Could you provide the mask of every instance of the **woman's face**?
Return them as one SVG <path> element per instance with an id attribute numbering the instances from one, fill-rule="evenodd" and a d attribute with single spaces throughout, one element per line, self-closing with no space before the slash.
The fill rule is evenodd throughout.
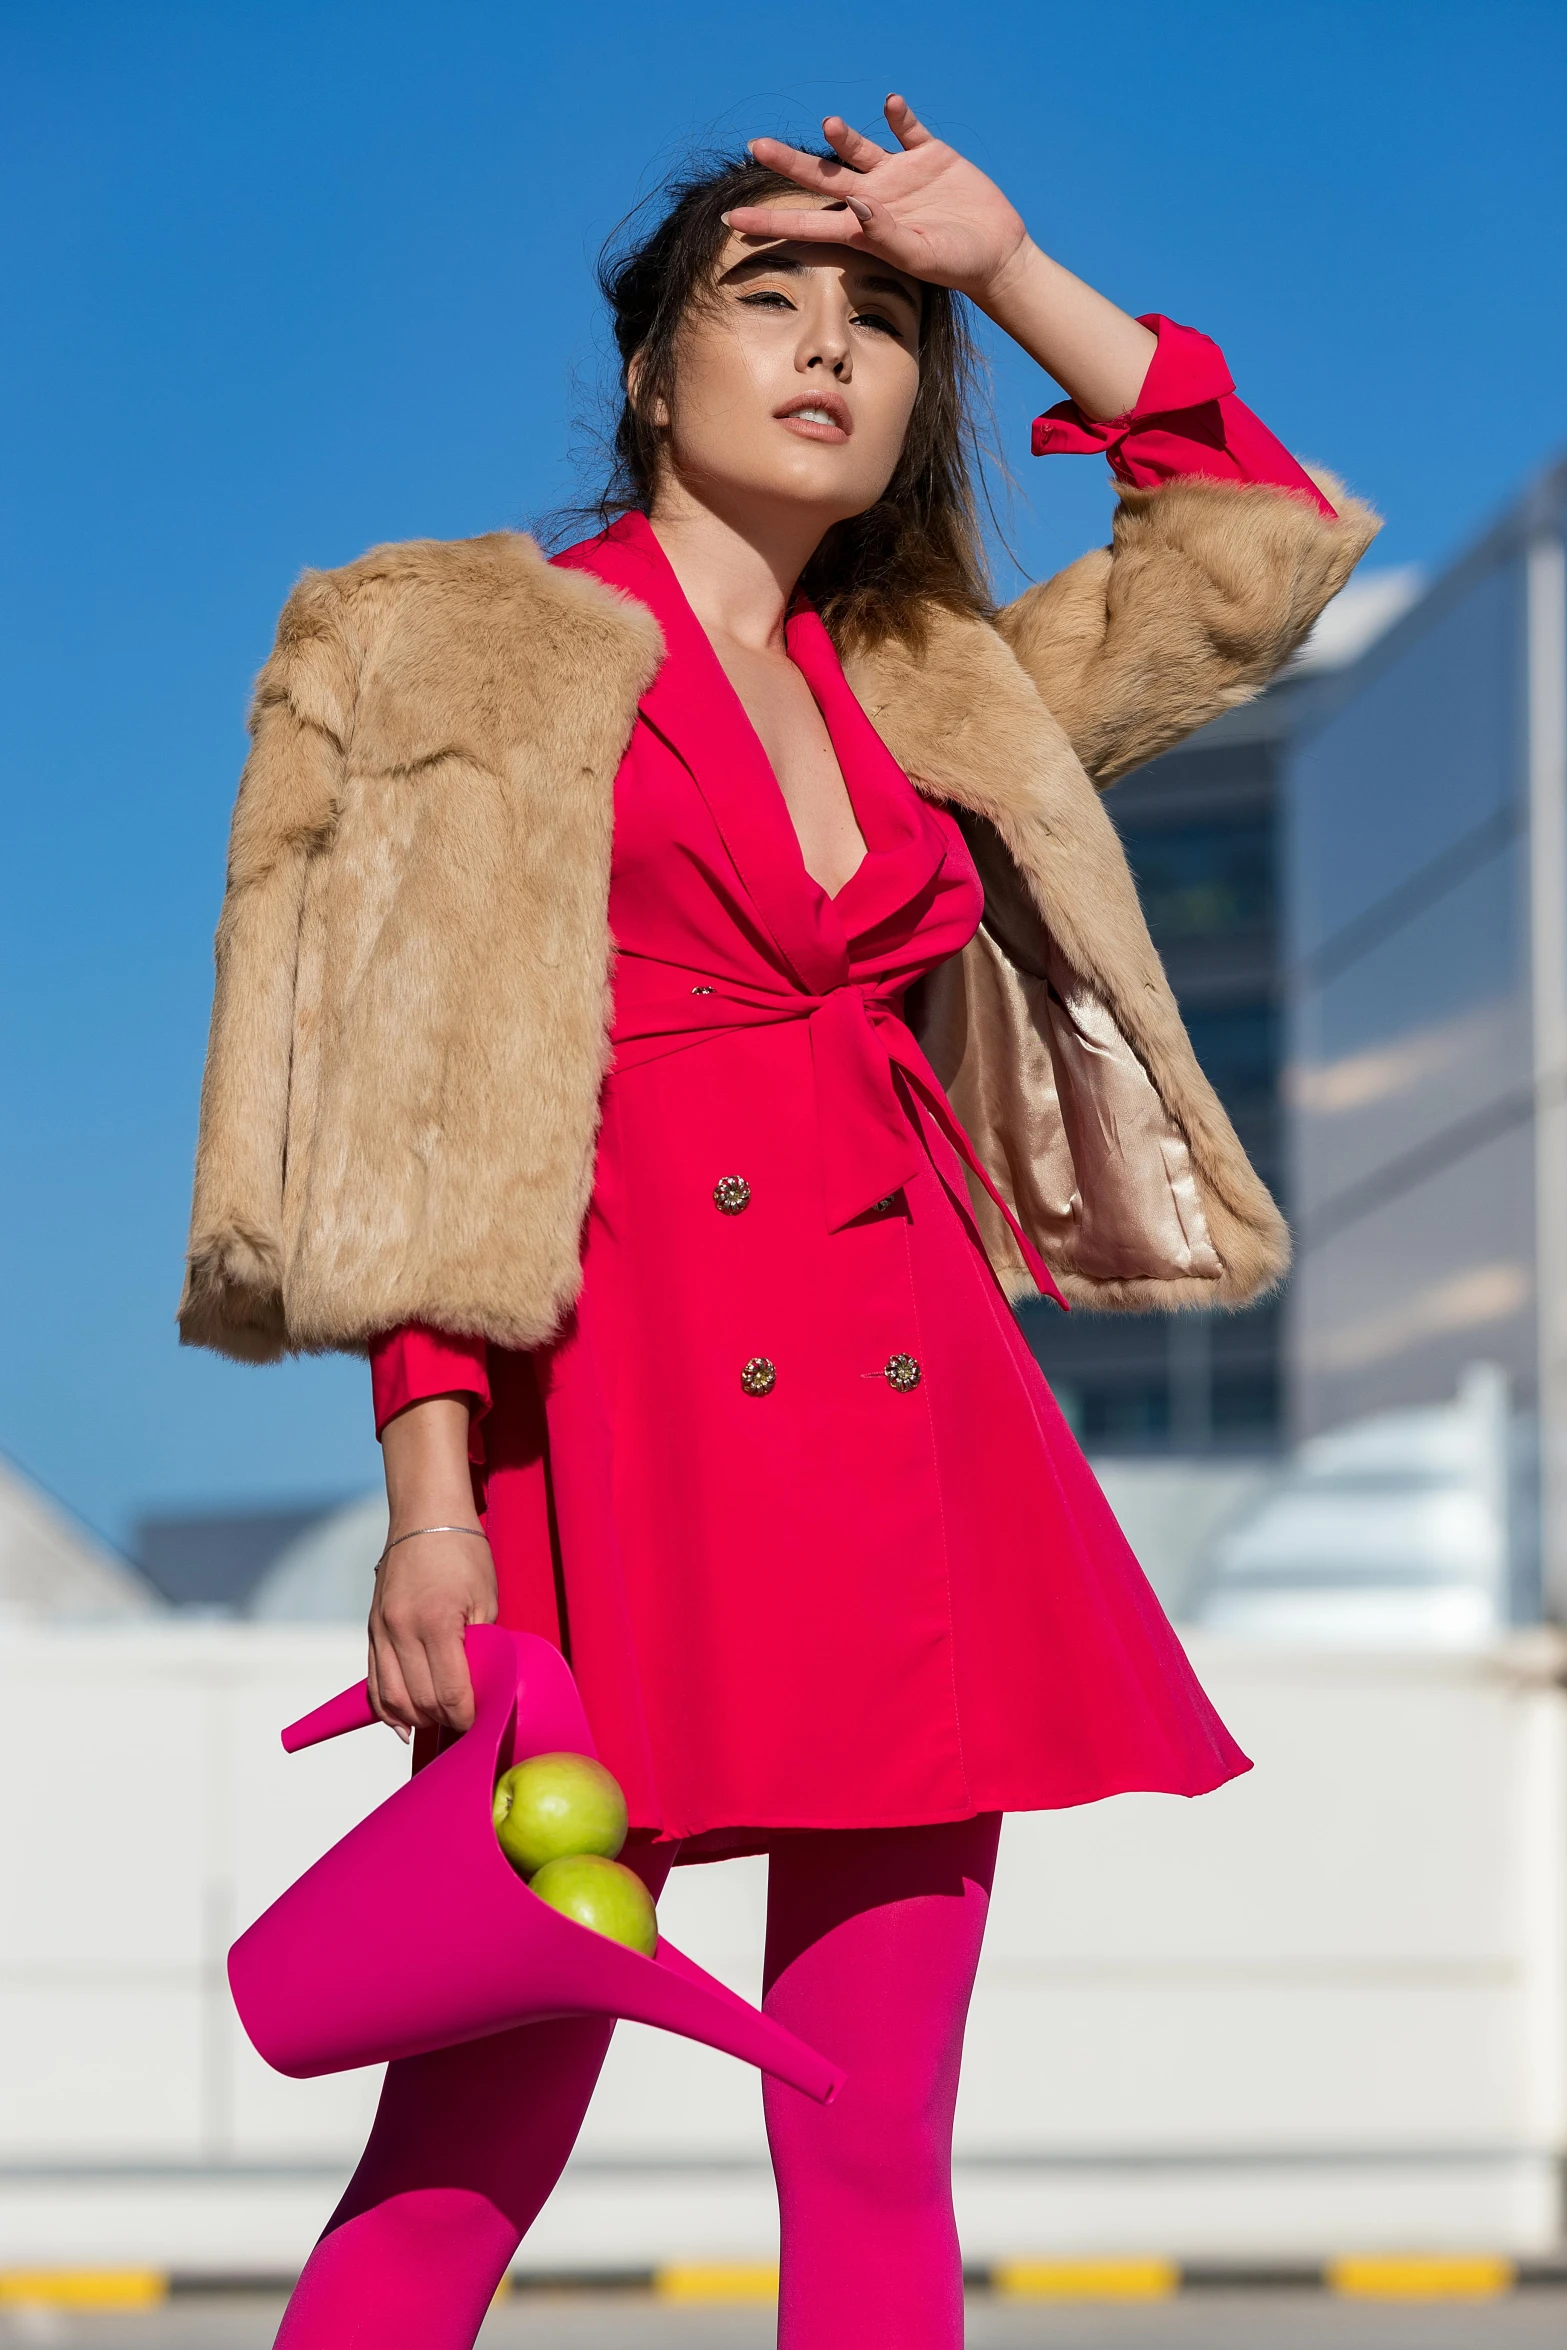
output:
<path id="1" fill-rule="evenodd" d="M 667 431 L 667 462 L 674 475 L 706 504 L 741 522 L 748 507 L 788 508 L 820 532 L 875 505 L 896 468 L 919 384 L 920 285 L 884 262 L 832 247 L 789 241 L 783 221 L 778 244 L 764 246 L 731 235 L 718 258 L 710 301 L 694 306 L 682 330 L 673 418 L 661 413 L 653 420 Z M 821 201 L 803 193 L 768 207 L 782 213 Z"/>

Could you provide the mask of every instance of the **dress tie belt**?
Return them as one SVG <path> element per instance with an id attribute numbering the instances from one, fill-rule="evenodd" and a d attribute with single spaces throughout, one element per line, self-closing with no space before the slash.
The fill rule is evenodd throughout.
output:
<path id="1" fill-rule="evenodd" d="M 900 1010 L 901 992 L 893 994 L 850 983 L 821 994 L 771 992 L 730 983 L 637 1000 L 638 989 L 624 987 L 635 967 L 628 956 L 619 965 L 614 1045 L 616 1070 L 625 1070 L 736 1029 L 804 1021 L 808 1024 L 816 1086 L 828 1229 L 836 1232 L 903 1188 L 926 1162 L 913 1121 L 899 1094 L 894 1071 L 925 1107 L 944 1136 L 1001 1213 L 1039 1290 L 1065 1308 L 1065 1300 L 1042 1257 L 983 1165 Z"/>

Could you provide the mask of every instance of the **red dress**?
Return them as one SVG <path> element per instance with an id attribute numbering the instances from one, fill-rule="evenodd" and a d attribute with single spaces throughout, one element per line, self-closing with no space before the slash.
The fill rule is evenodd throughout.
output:
<path id="1" fill-rule="evenodd" d="M 651 608 L 668 647 L 617 777 L 609 923 L 616 945 L 614 1031 L 578 1305 L 556 1341 L 531 1355 L 412 1329 L 373 1350 L 377 1427 L 418 1397 L 461 1391 L 474 1397 L 474 1470 L 497 1568 L 501 1618 L 566 1646 L 604 1759 L 623 1783 L 636 1829 L 682 1842 L 689 1859 L 761 1847 L 788 1829 L 907 1825 L 1088 1801 L 1129 1788 L 1200 1794 L 1248 1767 L 1202 1692 L 1033 1359 L 984 1255 L 963 1182 L 967 1145 L 899 1013 L 904 991 L 974 934 L 983 896 L 957 824 L 914 792 L 853 697 L 816 615 L 794 614 L 786 642 L 823 712 L 866 845 L 864 862 L 834 898 L 812 881 L 762 747 L 642 515 L 561 557 Z"/>

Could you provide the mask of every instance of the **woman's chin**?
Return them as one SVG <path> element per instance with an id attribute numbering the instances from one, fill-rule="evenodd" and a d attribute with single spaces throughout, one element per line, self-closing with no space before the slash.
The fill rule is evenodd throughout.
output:
<path id="1" fill-rule="evenodd" d="M 848 518 L 863 513 L 877 502 L 884 484 L 867 481 L 858 467 L 852 472 L 840 465 L 812 463 L 786 466 L 773 472 L 765 486 L 757 481 L 754 493 L 772 503 L 784 503 L 818 517 L 823 531 Z"/>
<path id="2" fill-rule="evenodd" d="M 830 461 L 840 452 L 817 445 L 804 445 L 802 453 L 806 461 L 758 465 L 737 470 L 732 463 L 702 469 L 687 461 L 680 469 L 688 489 L 711 511 L 722 515 L 730 527 L 745 533 L 751 524 L 764 531 L 785 512 L 802 523 L 811 521 L 819 537 L 838 524 L 870 510 L 881 496 L 886 483 L 867 479 L 861 466 L 851 471 Z"/>

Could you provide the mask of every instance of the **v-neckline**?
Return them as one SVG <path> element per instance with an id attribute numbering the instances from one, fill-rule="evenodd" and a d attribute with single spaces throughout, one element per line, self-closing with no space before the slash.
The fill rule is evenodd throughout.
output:
<path id="1" fill-rule="evenodd" d="M 701 793 L 757 910 L 782 957 L 811 989 L 841 985 L 849 973 L 851 939 L 876 913 L 872 882 L 912 895 L 935 851 L 919 827 L 902 821 L 896 795 L 875 788 L 878 761 L 907 788 L 899 768 L 850 690 L 823 622 L 809 606 L 798 607 L 786 621 L 786 646 L 822 714 L 866 850 L 854 872 L 831 894 L 810 874 L 782 788 L 744 704 L 688 600 L 645 514 L 633 512 L 556 561 L 592 571 L 651 610 L 665 637 L 665 657 L 639 705 L 640 716 L 681 759 Z"/>
<path id="2" fill-rule="evenodd" d="M 865 812 L 858 800 L 815 679 L 798 657 L 797 624 L 817 617 L 804 606 L 788 615 L 785 622 L 785 650 L 790 663 L 805 683 L 821 719 L 862 844 L 862 857 L 836 890 L 829 890 L 808 867 L 803 843 L 776 768 L 755 721 L 689 601 L 670 564 L 670 577 L 733 701 L 738 720 L 753 736 L 758 764 L 765 770 L 772 793 L 794 840 L 800 870 L 807 887 L 818 894 L 827 905 L 835 906 L 876 852 L 866 822 Z"/>
<path id="3" fill-rule="evenodd" d="M 810 870 L 789 803 L 760 732 L 687 595 L 647 516 L 637 511 L 621 517 L 604 536 L 640 557 L 661 593 L 645 596 L 665 632 L 670 655 L 679 652 L 708 669 L 708 689 L 728 704 L 726 735 L 742 730 L 750 738 L 751 764 L 765 777 L 769 796 L 786 825 L 806 887 L 833 906 L 877 851 L 848 767 L 841 756 L 831 716 L 820 689 L 821 663 L 798 657 L 806 639 L 813 653 L 819 649 L 811 637 L 811 623 L 826 648 L 833 668 L 837 663 L 818 617 L 808 606 L 797 606 L 785 619 L 785 647 L 789 659 L 804 681 L 821 718 L 864 847 L 861 859 L 836 891 L 829 891 Z M 667 660 L 655 688 L 674 664 Z"/>

